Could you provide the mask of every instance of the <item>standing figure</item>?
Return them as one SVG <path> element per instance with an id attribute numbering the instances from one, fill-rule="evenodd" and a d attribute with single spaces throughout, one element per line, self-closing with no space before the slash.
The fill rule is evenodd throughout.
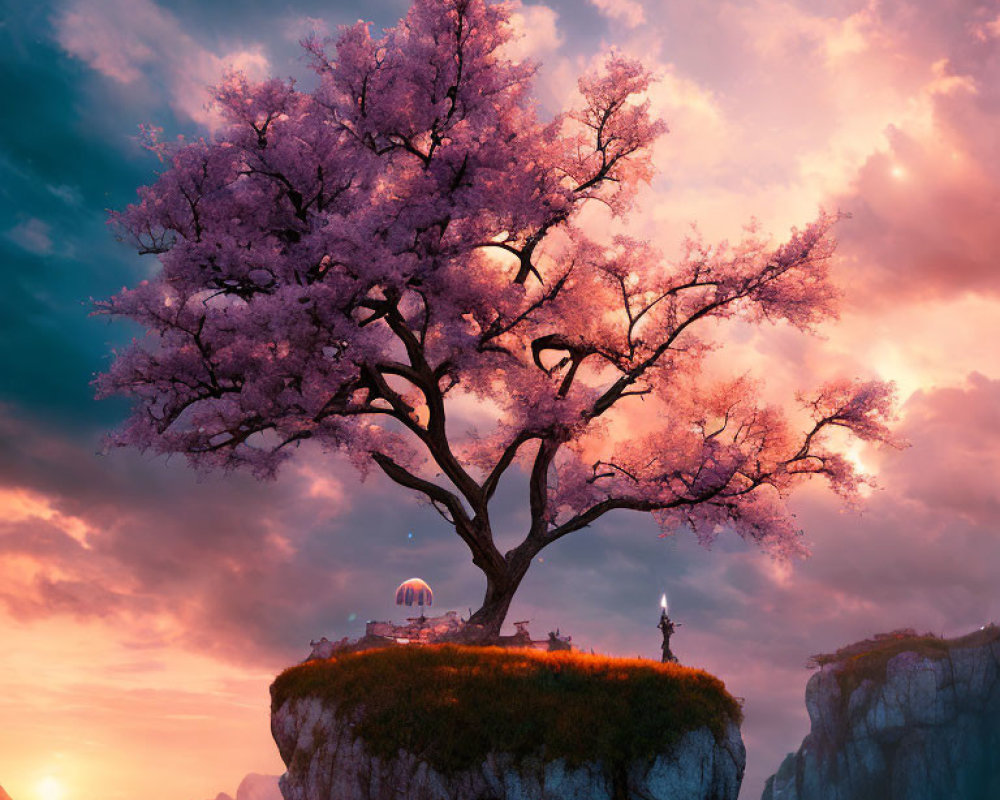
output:
<path id="1" fill-rule="evenodd" d="M 663 638 L 661 663 L 678 663 L 678 660 L 672 652 L 670 648 L 670 638 L 675 631 L 676 625 L 667 614 L 666 608 L 662 608 L 660 620 L 658 626 L 662 633 Z"/>

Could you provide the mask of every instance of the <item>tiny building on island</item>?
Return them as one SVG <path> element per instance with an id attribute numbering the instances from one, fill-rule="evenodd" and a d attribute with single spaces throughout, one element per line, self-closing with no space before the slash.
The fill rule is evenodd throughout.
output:
<path id="1" fill-rule="evenodd" d="M 365 639 L 373 641 L 379 640 L 390 641 L 400 644 L 410 644 L 423 645 L 444 641 L 460 639 L 465 623 L 455 611 L 450 611 L 442 616 L 407 618 L 406 623 L 401 624 L 385 621 L 367 621 Z M 513 622 L 515 629 L 514 635 L 502 637 L 501 642 L 504 646 L 532 648 L 540 650 L 572 650 L 571 636 L 563 636 L 556 632 L 550 633 L 547 639 L 533 640 L 528 629 L 529 620 Z"/>
<path id="2" fill-rule="evenodd" d="M 461 643 L 467 622 L 461 619 L 456 611 L 450 611 L 441 616 L 428 617 L 423 614 L 424 606 L 433 604 L 433 593 L 429 585 L 420 578 L 411 578 L 401 584 L 396 591 L 396 604 L 408 606 L 420 605 L 420 616 L 407 618 L 404 625 L 389 621 L 368 620 L 363 639 L 351 642 L 346 637 L 338 642 L 332 642 L 325 637 L 311 642 L 312 652 L 307 660 L 326 659 L 339 652 L 369 649 L 393 644 L 400 645 L 425 645 L 448 642 Z M 546 640 L 533 640 L 528 629 L 529 620 L 513 622 L 516 631 L 513 635 L 501 636 L 497 644 L 501 646 L 527 648 L 549 651 L 560 650 L 572 650 L 571 637 L 560 635 L 559 631 L 550 632 Z"/>

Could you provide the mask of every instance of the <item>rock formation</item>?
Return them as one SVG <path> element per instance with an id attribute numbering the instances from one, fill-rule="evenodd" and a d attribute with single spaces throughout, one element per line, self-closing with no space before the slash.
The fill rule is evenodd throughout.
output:
<path id="1" fill-rule="evenodd" d="M 761 800 L 994 800 L 1000 797 L 1000 628 L 990 626 L 968 636 L 949 641 L 905 631 L 876 638 L 815 659 L 821 670 L 807 684 L 806 701 L 812 727 L 798 751 L 788 756 L 767 783 Z"/>
<path id="2" fill-rule="evenodd" d="M 280 792 L 278 776 L 249 773 L 240 783 L 236 795 L 235 800 L 283 800 Z M 231 796 L 226 793 L 219 793 L 214 800 L 233 800 Z M 0 800 L 5 800 L 1 795 Z"/>
<path id="3" fill-rule="evenodd" d="M 503 754 L 490 755 L 478 768 L 446 776 L 437 772 L 413 754 L 400 751 L 397 757 L 386 761 L 370 754 L 362 741 L 353 736 L 351 723 L 338 720 L 334 709 L 313 698 L 287 701 L 272 717 L 272 730 L 288 769 L 280 782 L 284 800 L 617 800 L 621 798 L 647 798 L 651 800 L 736 800 L 745 766 L 745 752 L 738 726 L 730 722 L 724 742 L 718 743 L 706 728 L 685 734 L 672 753 L 658 757 L 652 764 L 633 764 L 620 775 L 608 775 L 601 764 L 586 764 L 572 769 L 561 761 L 545 763 L 537 759 L 516 759 Z"/>
<path id="4" fill-rule="evenodd" d="M 272 733 L 288 770 L 279 781 L 284 800 L 630 800 L 736 800 L 744 771 L 745 753 L 739 729 L 739 706 L 717 679 L 698 670 L 637 660 L 611 659 L 568 653 L 553 654 L 446 646 L 390 649 L 347 654 L 325 661 L 311 661 L 285 671 L 272 686 Z"/>
<path id="5" fill-rule="evenodd" d="M 282 800 L 279 785 L 279 780 L 278 776 L 250 773 L 244 777 L 238 788 L 235 800 Z"/>

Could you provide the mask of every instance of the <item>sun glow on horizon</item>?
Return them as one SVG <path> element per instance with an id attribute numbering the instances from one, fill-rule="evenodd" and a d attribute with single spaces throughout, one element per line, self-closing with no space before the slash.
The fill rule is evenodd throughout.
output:
<path id="1" fill-rule="evenodd" d="M 65 792 L 63 784 L 55 777 L 50 775 L 41 779 L 36 786 L 36 793 L 38 800 L 64 800 L 65 796 Z"/>

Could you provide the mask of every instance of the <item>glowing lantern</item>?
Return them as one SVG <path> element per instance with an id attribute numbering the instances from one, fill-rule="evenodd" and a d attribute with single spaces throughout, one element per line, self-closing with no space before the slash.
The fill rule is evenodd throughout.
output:
<path id="1" fill-rule="evenodd" d="M 419 578 L 411 578 L 400 585 L 396 591 L 396 604 L 401 606 L 404 605 L 408 606 L 419 605 L 422 613 L 423 606 L 427 605 L 430 606 L 433 602 L 433 593 L 430 587 L 426 582 Z"/>

